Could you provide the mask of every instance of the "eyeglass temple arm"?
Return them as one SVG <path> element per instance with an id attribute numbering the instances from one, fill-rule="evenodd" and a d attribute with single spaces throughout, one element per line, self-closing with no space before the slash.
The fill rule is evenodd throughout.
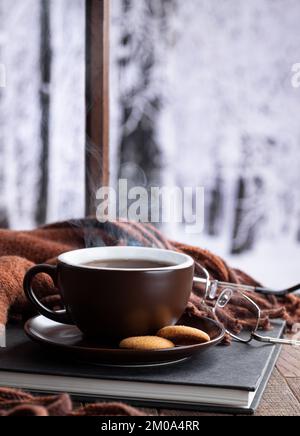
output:
<path id="1" fill-rule="evenodd" d="M 271 290 L 266 288 L 255 287 L 255 292 L 256 292 L 263 295 L 271 295 L 279 297 L 283 297 L 296 292 L 300 290 L 300 284 L 297 285 L 292 287 L 284 290 L 278 291 Z"/>
<path id="2" fill-rule="evenodd" d="M 286 345 L 292 345 L 298 347 L 300 346 L 300 342 L 299 340 L 291 339 L 281 339 L 269 337 L 265 337 L 255 334 L 253 334 L 252 337 L 256 340 L 263 343 L 275 344 Z"/>
<path id="3" fill-rule="evenodd" d="M 275 291 L 277 290 L 272 290 L 267 288 L 250 286 L 246 285 L 235 284 L 224 282 L 218 282 L 219 285 L 223 287 L 227 287 L 239 289 L 243 288 L 243 289 L 258 293 L 264 295 L 270 295 L 278 297 L 283 297 L 290 294 L 300 291 L 300 284 L 297 285 L 293 287 L 283 290 Z M 194 282 L 197 283 L 202 284 L 206 284 L 207 280 L 203 278 L 194 278 Z M 212 280 L 210 284 L 214 283 Z"/>

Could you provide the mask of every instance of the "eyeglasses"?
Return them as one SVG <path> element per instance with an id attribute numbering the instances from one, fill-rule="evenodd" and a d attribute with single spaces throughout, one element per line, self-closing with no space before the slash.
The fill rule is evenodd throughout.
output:
<path id="1" fill-rule="evenodd" d="M 234 339 L 240 342 L 247 344 L 254 340 L 265 343 L 274 344 L 282 344 L 296 346 L 300 346 L 300 340 L 279 339 L 260 335 L 257 333 L 263 324 L 262 312 L 259 307 L 247 294 L 254 292 L 263 295 L 270 295 L 280 297 L 285 296 L 300 290 L 300 284 L 291 288 L 283 290 L 277 292 L 264 288 L 222 282 L 215 280 L 211 280 L 210 276 L 207 270 L 199 265 L 203 273 L 204 278 L 194 277 L 194 283 L 200 286 L 203 292 L 202 304 L 211 310 L 218 321 L 223 324 L 228 334 Z"/>

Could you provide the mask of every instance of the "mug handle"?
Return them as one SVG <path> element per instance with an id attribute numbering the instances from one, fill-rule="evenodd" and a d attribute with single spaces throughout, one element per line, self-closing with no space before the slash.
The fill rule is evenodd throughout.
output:
<path id="1" fill-rule="evenodd" d="M 38 265 L 30 269 L 25 275 L 23 284 L 25 295 L 40 314 L 53 321 L 69 325 L 75 325 L 68 313 L 66 309 L 59 311 L 53 311 L 49 309 L 40 302 L 36 296 L 32 288 L 32 282 L 36 275 L 43 273 L 49 275 L 53 281 L 56 286 L 57 280 L 57 266 L 46 265 Z"/>

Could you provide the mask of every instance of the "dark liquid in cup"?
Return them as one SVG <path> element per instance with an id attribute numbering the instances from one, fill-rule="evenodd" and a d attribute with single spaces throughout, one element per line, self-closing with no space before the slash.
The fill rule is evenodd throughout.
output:
<path id="1" fill-rule="evenodd" d="M 83 266 L 97 268 L 121 269 L 151 269 L 164 268 L 169 267 L 177 265 L 176 264 L 168 262 L 156 261 L 136 259 L 115 259 L 111 260 L 97 260 L 82 264 Z"/>

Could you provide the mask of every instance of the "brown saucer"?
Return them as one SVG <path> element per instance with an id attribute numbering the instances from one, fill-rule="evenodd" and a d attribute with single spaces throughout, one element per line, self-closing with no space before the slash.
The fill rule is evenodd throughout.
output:
<path id="1" fill-rule="evenodd" d="M 57 323 L 42 316 L 38 316 L 27 321 L 24 328 L 27 335 L 34 341 L 54 351 L 64 352 L 68 357 L 72 357 L 78 360 L 99 365 L 128 366 L 162 365 L 184 360 L 191 357 L 197 353 L 201 353 L 215 346 L 222 341 L 225 334 L 224 328 L 220 324 L 215 321 L 205 318 L 194 320 L 187 318 L 179 322 L 182 324 L 197 328 L 207 332 L 212 339 L 210 342 L 191 346 L 183 346 L 172 349 L 152 351 L 140 351 L 115 348 L 102 347 L 99 345 L 88 342 L 77 327 Z"/>

